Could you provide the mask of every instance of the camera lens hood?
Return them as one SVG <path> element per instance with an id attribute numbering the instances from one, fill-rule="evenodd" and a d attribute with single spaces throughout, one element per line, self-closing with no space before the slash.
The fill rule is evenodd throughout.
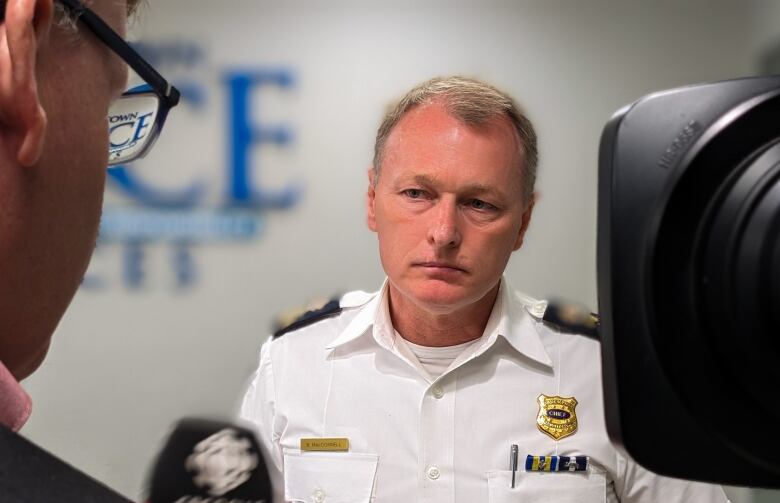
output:
<path id="1" fill-rule="evenodd" d="M 686 87 L 650 95 L 615 113 L 602 134 L 599 165 L 598 280 L 607 425 L 611 438 L 648 469 L 671 476 L 740 485 L 780 487 L 780 434 L 780 316 L 780 77 L 762 77 Z"/>

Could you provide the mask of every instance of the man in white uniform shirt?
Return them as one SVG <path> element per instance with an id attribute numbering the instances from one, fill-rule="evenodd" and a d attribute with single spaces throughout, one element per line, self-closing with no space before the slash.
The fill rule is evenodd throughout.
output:
<path id="1" fill-rule="evenodd" d="M 410 91 L 385 118 L 378 132 L 367 195 L 369 228 L 377 233 L 382 264 L 388 278 L 378 293 L 349 292 L 334 308 L 296 324 L 263 345 L 259 367 L 244 399 L 241 415 L 256 425 L 267 455 L 276 501 L 339 502 L 536 502 L 726 502 L 722 488 L 659 477 L 648 472 L 614 449 L 605 433 L 598 341 L 555 330 L 540 320 L 545 305 L 514 292 L 502 275 L 511 254 L 520 248 L 532 214 L 537 151 L 534 129 L 509 96 L 481 82 L 456 77 L 431 80 Z"/>

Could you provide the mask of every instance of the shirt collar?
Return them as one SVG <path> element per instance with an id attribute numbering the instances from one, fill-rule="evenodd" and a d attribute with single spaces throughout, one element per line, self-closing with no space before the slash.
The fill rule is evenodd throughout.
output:
<path id="1" fill-rule="evenodd" d="M 30 416 L 32 405 L 30 397 L 19 384 L 11 373 L 1 361 L 0 364 L 0 424 L 14 431 L 18 431 L 24 424 Z"/>
<path id="2" fill-rule="evenodd" d="M 498 320 L 495 329 L 496 336 L 503 336 L 516 351 L 548 367 L 553 367 L 553 362 L 542 342 L 539 334 L 538 327 L 542 322 L 530 313 L 541 310 L 543 315 L 545 303 L 537 301 L 514 291 L 505 278 L 502 278 L 500 289 L 491 319 L 495 316 Z M 490 336 L 488 331 L 491 327 L 490 319 L 486 328 L 486 335 Z"/>
<path id="3" fill-rule="evenodd" d="M 358 309 L 358 313 L 341 333 L 338 337 L 326 345 L 326 349 L 332 349 L 346 344 L 369 332 L 369 328 L 373 327 L 379 311 L 381 310 L 384 296 L 386 295 L 388 281 L 386 278 L 380 290 L 377 292 L 366 302 L 361 303 L 352 301 L 348 294 L 341 300 L 340 304 L 343 309 Z"/>
<path id="4" fill-rule="evenodd" d="M 492 347 L 499 336 L 505 338 L 516 351 L 535 361 L 549 367 L 553 366 L 552 360 L 544 347 L 537 330 L 538 321 L 530 314 L 528 310 L 539 309 L 539 303 L 523 295 L 515 294 L 506 279 L 502 277 L 497 298 L 482 337 L 482 343 L 475 346 L 472 358 Z M 339 336 L 326 346 L 327 350 L 341 346 L 370 333 L 379 345 L 390 350 L 394 349 L 394 330 L 390 319 L 387 300 L 389 280 L 385 279 L 381 289 L 371 299 L 360 306 L 350 305 L 343 305 L 344 308 L 356 308 L 360 310 Z"/>

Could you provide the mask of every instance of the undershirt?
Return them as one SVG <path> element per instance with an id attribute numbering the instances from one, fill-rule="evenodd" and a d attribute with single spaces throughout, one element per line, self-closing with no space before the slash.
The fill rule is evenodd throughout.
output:
<path id="1" fill-rule="evenodd" d="M 403 341 L 422 366 L 434 380 L 443 374 L 457 357 L 461 355 L 465 350 L 481 339 L 480 338 L 460 344 L 452 346 L 436 347 L 423 346 L 415 344 L 405 339 L 396 331 L 396 341 Z"/>

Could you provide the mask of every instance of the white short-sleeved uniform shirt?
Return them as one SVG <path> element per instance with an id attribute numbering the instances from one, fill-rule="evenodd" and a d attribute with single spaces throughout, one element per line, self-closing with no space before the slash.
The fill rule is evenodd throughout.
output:
<path id="1" fill-rule="evenodd" d="M 404 344 L 398 344 L 389 316 L 386 283 L 378 293 L 353 292 L 341 298 L 342 311 L 264 343 L 258 369 L 243 400 L 241 416 L 256 426 L 266 455 L 276 501 L 335 502 L 453 502 L 466 503 L 543 502 L 547 503 L 640 502 L 727 502 L 721 487 L 657 477 L 621 454 L 609 443 L 605 428 L 598 342 L 578 335 L 557 332 L 529 313 L 529 300 L 509 288 L 504 280 L 482 338 L 465 350 L 440 377 L 432 379 Z M 577 432 L 556 440 L 539 430 L 537 423 L 540 396 L 576 398 Z M 527 456 L 589 456 L 587 472 L 531 472 L 524 470 Z M 301 452 L 300 440 L 315 438 L 349 438 L 348 452 Z M 510 445 L 519 445 L 519 460 L 515 486 L 511 488 Z"/>

